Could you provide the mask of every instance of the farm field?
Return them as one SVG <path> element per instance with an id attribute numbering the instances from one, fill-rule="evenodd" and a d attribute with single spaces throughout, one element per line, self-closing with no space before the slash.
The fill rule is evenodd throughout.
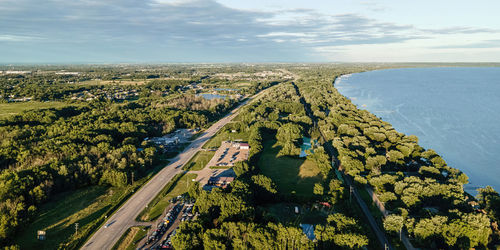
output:
<path id="1" fill-rule="evenodd" d="M 22 102 L 4 103 L 0 103 L 0 119 L 5 118 L 12 115 L 18 114 L 24 111 L 31 110 L 39 109 L 60 108 L 65 106 L 69 106 L 70 104 L 63 102 L 52 101 L 48 102 L 29 101 L 27 102 Z"/>

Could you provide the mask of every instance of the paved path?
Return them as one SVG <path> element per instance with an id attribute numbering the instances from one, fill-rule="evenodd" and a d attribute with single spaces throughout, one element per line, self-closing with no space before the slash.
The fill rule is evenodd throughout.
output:
<path id="1" fill-rule="evenodd" d="M 226 124 L 232 120 L 237 115 L 239 108 L 248 102 L 248 100 L 241 104 L 229 114 L 214 124 L 204 132 L 179 154 L 171 160 L 171 163 L 165 167 L 153 177 L 141 188 L 120 208 L 106 221 L 105 225 L 109 225 L 107 228 L 103 227 L 99 228 L 89 240 L 83 245 L 82 249 L 111 249 L 116 242 L 128 228 L 137 224 L 135 220 L 138 215 L 145 207 L 176 174 L 183 172 L 182 167 L 185 164 L 195 155 L 197 151 L 201 149 L 202 145 L 207 141 Z M 265 90 L 250 98 L 250 100 L 258 96 L 267 90 Z"/>

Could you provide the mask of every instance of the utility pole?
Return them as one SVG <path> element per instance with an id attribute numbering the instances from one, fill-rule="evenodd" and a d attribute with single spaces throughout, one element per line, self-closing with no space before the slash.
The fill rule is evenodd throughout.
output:
<path id="1" fill-rule="evenodd" d="M 350 189 L 350 193 L 349 191 L 350 195 L 350 203 L 352 203 L 352 197 L 353 189 L 352 185 L 349 185 Z"/>
<path id="2" fill-rule="evenodd" d="M 75 235 L 77 235 L 78 231 L 78 229 L 79 223 L 75 223 Z"/>

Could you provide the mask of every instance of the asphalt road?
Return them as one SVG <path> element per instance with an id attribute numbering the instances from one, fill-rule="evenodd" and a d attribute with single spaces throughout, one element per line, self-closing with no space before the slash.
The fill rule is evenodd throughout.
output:
<path id="1" fill-rule="evenodd" d="M 165 167 L 153 177 L 141 188 L 120 208 L 108 219 L 104 225 L 108 225 L 108 227 L 103 226 L 96 231 L 89 240 L 85 243 L 81 249 L 111 249 L 115 243 L 129 227 L 138 223 L 134 220 L 145 207 L 176 174 L 183 172 L 182 167 L 185 164 L 200 150 L 203 144 L 207 141 L 226 124 L 232 120 L 237 115 L 239 108 L 248 102 L 248 100 L 241 104 L 230 113 L 218 121 L 206 130 L 178 155 L 172 159 L 170 164 Z M 258 95 L 266 91 L 261 91 Z"/>

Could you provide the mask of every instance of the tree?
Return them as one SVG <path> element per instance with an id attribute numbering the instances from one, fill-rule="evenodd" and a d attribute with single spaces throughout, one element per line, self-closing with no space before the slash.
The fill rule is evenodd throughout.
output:
<path id="1" fill-rule="evenodd" d="M 443 230 L 443 226 L 447 223 L 447 218 L 443 216 L 432 216 L 434 217 L 421 219 L 415 226 L 414 231 L 415 236 L 421 240 L 422 241 L 429 239 L 431 240 L 437 237 L 440 237 Z"/>
<path id="2" fill-rule="evenodd" d="M 179 225 L 176 235 L 172 238 L 172 244 L 175 249 L 197 249 L 203 247 L 203 237 L 202 235 L 203 231 L 203 227 L 199 221 L 192 221 L 188 222 L 184 222 Z"/>
<path id="3" fill-rule="evenodd" d="M 188 192 L 189 196 L 196 199 L 199 196 L 200 192 L 200 186 L 199 182 L 193 182 L 191 186 L 189 188 Z"/>
<path id="4" fill-rule="evenodd" d="M 383 225 L 385 230 L 389 232 L 397 233 L 401 234 L 402 229 L 404 225 L 404 220 L 403 216 L 397 215 L 388 215 L 384 220 Z"/>
<path id="5" fill-rule="evenodd" d="M 329 189 L 328 193 L 330 196 L 330 201 L 332 204 L 336 204 L 339 200 L 343 198 L 344 192 L 344 186 L 343 188 L 342 183 L 340 180 L 332 179 L 329 184 Z"/>
<path id="6" fill-rule="evenodd" d="M 390 192 L 383 192 L 383 193 L 379 195 L 380 202 L 381 201 L 385 203 L 386 202 L 392 201 L 397 199 L 396 195 L 394 193 Z"/>
<path id="7" fill-rule="evenodd" d="M 250 171 L 251 169 L 248 163 L 249 162 L 243 161 L 239 161 L 241 162 L 236 162 L 233 168 L 233 169 L 235 173 L 238 177 Z"/>
<path id="8" fill-rule="evenodd" d="M 315 183 L 314 186 L 313 192 L 315 195 L 322 196 L 324 192 L 324 189 L 322 185 L 320 184 L 322 183 Z"/>
<path id="9" fill-rule="evenodd" d="M 403 164 L 404 155 L 400 151 L 394 150 L 389 150 L 386 155 L 389 162 L 400 164 Z"/>
<path id="10" fill-rule="evenodd" d="M 319 146 L 315 148 L 313 153 L 307 156 L 307 158 L 311 160 L 317 165 L 320 170 L 322 174 L 323 178 L 326 178 L 330 172 L 332 168 L 328 154 L 326 154 L 326 152 L 322 146 Z"/>
<path id="11" fill-rule="evenodd" d="M 279 155 L 294 155 L 298 154 L 299 149 L 297 147 L 298 140 L 302 137 L 302 127 L 296 124 L 292 123 L 286 123 L 278 129 L 278 131 L 276 135 L 277 143 L 282 146 Z"/>
<path id="12" fill-rule="evenodd" d="M 261 187 L 265 190 L 273 194 L 276 194 L 277 192 L 276 186 L 275 185 L 271 179 L 271 178 L 268 177 L 263 175 L 255 175 L 251 177 L 251 178 L 254 183 L 255 184 Z"/>

